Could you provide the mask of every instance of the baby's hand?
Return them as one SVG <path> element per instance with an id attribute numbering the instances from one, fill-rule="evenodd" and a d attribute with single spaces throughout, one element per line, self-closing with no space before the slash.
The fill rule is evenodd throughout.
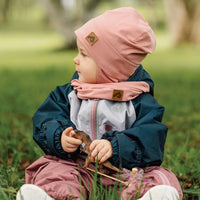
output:
<path id="1" fill-rule="evenodd" d="M 103 163 L 104 162 L 111 157 L 112 157 L 112 147 L 111 142 L 108 142 L 110 141 L 103 139 L 99 139 L 101 140 L 95 140 L 91 143 L 90 148 L 92 158 L 97 159 L 97 153 L 98 155 L 98 159 L 99 163 Z"/>
<path id="2" fill-rule="evenodd" d="M 68 127 L 70 128 L 66 128 L 62 133 L 61 138 L 61 145 L 63 149 L 63 150 L 69 153 L 73 152 L 77 150 L 78 146 L 82 144 L 82 141 L 73 137 L 73 135 L 76 133 L 74 132 L 72 127 Z"/>

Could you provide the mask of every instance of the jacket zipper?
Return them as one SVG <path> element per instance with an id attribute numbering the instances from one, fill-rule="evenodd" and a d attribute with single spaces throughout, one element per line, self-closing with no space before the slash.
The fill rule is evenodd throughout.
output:
<path id="1" fill-rule="evenodd" d="M 96 139 L 96 133 L 95 135 L 96 131 L 96 115 L 97 109 L 98 99 L 94 99 L 93 103 L 92 101 L 91 112 L 91 134 L 92 140 Z"/>

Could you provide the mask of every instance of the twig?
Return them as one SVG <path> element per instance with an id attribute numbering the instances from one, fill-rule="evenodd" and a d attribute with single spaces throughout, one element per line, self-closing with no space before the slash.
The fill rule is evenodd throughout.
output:
<path id="1" fill-rule="evenodd" d="M 108 175 L 102 173 L 98 171 L 97 170 L 97 174 L 101 175 L 113 180 L 121 183 L 127 186 L 130 184 L 127 182 L 121 181 L 121 180 Z M 86 169 L 88 169 L 90 171 L 94 172 L 95 174 L 95 170 L 92 169 L 87 167 Z"/>

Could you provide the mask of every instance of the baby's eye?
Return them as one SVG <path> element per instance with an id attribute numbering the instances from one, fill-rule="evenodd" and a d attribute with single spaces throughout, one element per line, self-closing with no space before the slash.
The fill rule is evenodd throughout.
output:
<path id="1" fill-rule="evenodd" d="M 87 57 L 86 53 L 85 53 L 81 51 L 81 53 L 80 51 L 81 55 L 85 57 L 86 55 Z"/>

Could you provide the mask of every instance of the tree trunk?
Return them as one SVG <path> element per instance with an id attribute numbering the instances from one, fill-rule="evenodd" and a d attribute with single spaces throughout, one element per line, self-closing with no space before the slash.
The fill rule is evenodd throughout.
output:
<path id="1" fill-rule="evenodd" d="M 75 42 L 75 37 L 74 30 L 80 26 L 84 23 L 90 18 L 95 15 L 94 14 L 97 6 L 102 0 L 95 1 L 93 0 L 72 0 L 75 1 L 75 6 L 73 7 L 72 8 L 70 4 L 63 4 L 62 0 L 42 0 L 44 1 L 39 0 L 39 2 L 42 2 L 45 9 L 48 17 L 53 25 L 62 35 L 66 42 L 67 49 L 68 48 L 74 48 L 76 43 Z"/>
<path id="2" fill-rule="evenodd" d="M 7 23 L 8 19 L 8 13 L 10 6 L 11 1 L 9 0 L 5 0 L 3 1 L 2 12 L 2 21 L 3 23 Z"/>
<path id="3" fill-rule="evenodd" d="M 168 23 L 174 38 L 175 45 L 178 45 L 183 43 L 187 43 L 200 44 L 200 1 L 198 0 L 165 0 L 166 7 L 167 9 L 168 19 Z"/>
<path id="4" fill-rule="evenodd" d="M 72 28 L 72 23 L 74 23 L 70 21 L 72 21 L 70 13 L 66 16 L 64 7 L 62 5 L 60 0 L 44 0 L 38 2 L 42 2 L 43 5 L 45 9 L 47 15 L 51 23 L 55 28 L 59 32 L 60 32 L 64 39 L 67 45 L 71 46 L 74 42 L 75 37 L 74 36 Z"/>

